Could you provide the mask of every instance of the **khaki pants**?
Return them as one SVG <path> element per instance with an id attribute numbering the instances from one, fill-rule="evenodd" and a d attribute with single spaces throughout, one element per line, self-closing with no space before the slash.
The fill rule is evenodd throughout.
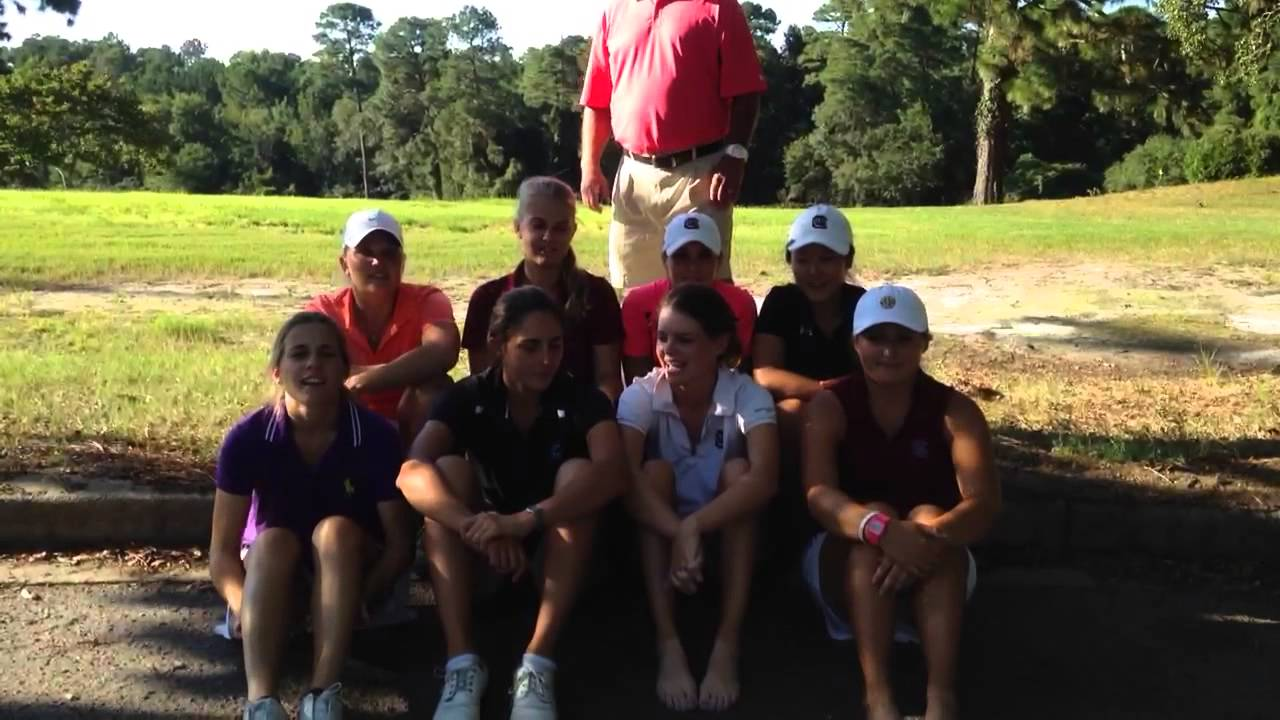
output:
<path id="1" fill-rule="evenodd" d="M 723 248 L 717 274 L 722 279 L 731 279 L 732 206 L 713 205 L 709 199 L 711 172 L 724 153 L 718 152 L 697 159 L 673 169 L 659 168 L 624 157 L 615 177 L 612 194 L 612 219 L 609 232 L 609 265 L 611 282 L 616 288 L 627 289 L 665 277 L 665 269 L 662 262 L 662 243 L 666 225 L 673 216 L 692 210 L 703 212 L 715 220 L 720 231 Z"/>

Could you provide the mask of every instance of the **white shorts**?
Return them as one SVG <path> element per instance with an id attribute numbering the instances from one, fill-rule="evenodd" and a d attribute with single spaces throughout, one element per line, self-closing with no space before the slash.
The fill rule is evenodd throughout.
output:
<path id="1" fill-rule="evenodd" d="M 814 537 L 806 548 L 802 560 L 801 572 L 805 582 L 822 613 L 829 637 L 837 641 L 853 640 L 853 631 L 843 612 L 838 612 L 829 606 L 822 592 L 820 578 L 820 561 L 822 546 L 829 533 L 821 532 Z M 919 636 L 912 621 L 905 619 L 899 621 L 895 627 L 894 638 L 897 642 L 919 643 Z M 977 583 L 977 566 L 973 553 L 967 550 L 968 566 L 966 597 L 971 597 Z"/>

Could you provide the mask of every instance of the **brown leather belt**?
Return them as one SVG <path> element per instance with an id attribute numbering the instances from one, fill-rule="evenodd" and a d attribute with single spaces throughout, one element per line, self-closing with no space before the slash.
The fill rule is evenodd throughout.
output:
<path id="1" fill-rule="evenodd" d="M 661 168 L 672 169 L 701 157 L 718 152 L 725 147 L 725 143 L 721 140 L 690 149 L 663 155 L 644 155 L 624 150 L 624 154 L 628 157 L 639 162 Z"/>

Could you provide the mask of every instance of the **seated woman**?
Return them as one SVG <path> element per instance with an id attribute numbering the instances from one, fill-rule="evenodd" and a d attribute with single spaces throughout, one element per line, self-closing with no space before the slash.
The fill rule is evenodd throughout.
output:
<path id="1" fill-rule="evenodd" d="M 608 281 L 578 268 L 571 244 L 576 231 L 576 197 L 572 188 L 561 180 L 550 177 L 530 177 L 519 186 L 514 227 L 524 258 L 509 275 L 486 282 L 471 295 L 461 343 L 467 351 L 472 374 L 479 374 L 491 366 L 496 351 L 489 346 L 488 332 L 494 305 L 504 292 L 527 285 L 539 286 L 563 305 L 565 318 L 563 367 L 574 379 L 594 384 L 614 403 L 621 393 L 620 350 L 622 327 L 618 299 Z"/>
<path id="2" fill-rule="evenodd" d="M 659 306 L 671 288 L 690 283 L 712 287 L 728 303 L 735 321 L 742 366 L 747 367 L 756 315 L 755 300 L 748 291 L 716 277 L 722 245 L 718 227 L 712 217 L 698 212 L 679 214 L 666 226 L 661 257 L 668 277 L 632 289 L 624 298 L 621 308 L 623 331 L 623 371 L 626 382 L 648 375 L 657 365 L 657 329 Z"/>
<path id="3" fill-rule="evenodd" d="M 924 305 L 913 291 L 888 284 L 867 292 L 857 305 L 853 322 L 854 346 L 864 370 L 816 394 L 807 406 L 802 450 L 804 483 L 811 512 L 826 532 L 819 534 L 805 553 L 804 575 L 822 610 L 832 639 L 849 639 L 847 618 L 851 618 L 865 684 L 867 715 L 871 720 L 899 720 L 888 676 L 890 646 L 894 635 L 894 611 L 900 600 L 911 605 L 927 662 L 927 719 L 957 718 L 955 679 L 963 604 L 975 581 L 975 565 L 966 548 L 988 533 L 1001 507 L 1001 489 L 995 474 L 991 439 L 983 413 L 973 401 L 923 372 L 920 362 L 931 340 Z"/>
<path id="4" fill-rule="evenodd" d="M 740 350 L 733 311 L 717 291 L 706 285 L 684 284 L 672 289 L 659 307 L 657 345 L 661 366 L 624 390 L 617 413 L 625 448 L 636 481 L 628 503 L 640 524 L 645 586 L 657 629 L 659 664 L 657 691 L 662 702 L 675 710 L 724 710 L 738 700 L 738 643 L 751 583 L 757 516 L 776 490 L 778 444 L 773 399 L 747 376 L 732 371 Z M 703 534 L 719 534 L 722 566 L 722 614 L 706 675 L 697 688 L 675 626 L 672 587 L 690 595 L 698 590 L 704 577 Z"/>
<path id="5" fill-rule="evenodd" d="M 304 312 L 292 316 L 279 331 L 271 351 L 270 372 L 277 389 L 277 401 L 245 416 L 227 434 L 218 455 L 209 570 L 215 587 L 240 623 L 249 700 L 244 713 L 246 720 L 283 720 L 288 717 L 276 696 L 280 669 L 298 577 L 309 576 L 314 644 L 311 690 L 300 699 L 300 719 L 342 718 L 339 678 L 356 621 L 381 604 L 410 562 L 411 523 L 395 483 L 402 453 L 397 433 L 387 421 L 352 401 L 343 386 L 350 367 L 341 331 L 323 314 Z"/>
<path id="6" fill-rule="evenodd" d="M 457 362 L 460 342 L 451 303 L 445 294 L 433 286 L 402 283 L 405 260 L 402 231 L 398 222 L 385 211 L 373 209 L 354 212 L 346 222 L 339 265 L 351 284 L 347 288 L 314 297 L 304 309 L 323 313 L 333 319 L 343 331 L 348 352 L 354 365 L 345 385 L 371 409 L 398 425 L 405 446 L 424 422 L 435 395 L 450 382 L 447 373 Z"/>
<path id="7" fill-rule="evenodd" d="M 497 351 L 492 367 L 447 389 L 414 444 L 397 482 L 411 505 L 425 516 L 425 548 L 448 651 L 444 688 L 434 717 L 438 720 L 478 719 L 489 672 L 475 652 L 471 620 L 472 574 L 482 568 L 517 579 L 526 574 L 536 553 L 541 559 L 541 603 L 534 632 L 514 679 L 512 719 L 549 720 L 555 717 L 553 650 L 588 565 L 597 510 L 626 490 L 627 479 L 612 402 L 596 388 L 575 381 L 559 370 L 564 350 L 563 307 L 538 287 L 521 287 L 502 295 L 494 309 L 490 333 Z"/>

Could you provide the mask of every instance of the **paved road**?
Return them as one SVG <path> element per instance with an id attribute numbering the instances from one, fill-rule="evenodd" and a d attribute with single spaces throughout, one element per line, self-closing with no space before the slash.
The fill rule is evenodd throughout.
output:
<path id="1" fill-rule="evenodd" d="M 1007 568 L 989 572 L 972 605 L 963 655 L 966 718 L 1280 718 L 1280 604 L 1274 591 L 1226 586 L 1215 580 L 1151 582 L 1116 573 L 1107 576 Z M 0 585 L 0 718 L 238 718 L 243 683 L 238 646 L 208 632 L 221 610 L 215 594 L 203 583 L 156 581 L 28 586 Z M 744 696 L 737 708 L 721 717 L 801 720 L 861 717 L 856 701 L 860 690 L 852 648 L 825 643 L 813 611 L 797 586 L 781 581 L 756 595 L 745 643 Z M 651 633 L 638 593 L 598 591 L 585 600 L 563 644 L 560 696 L 563 718 L 676 718 L 658 709 L 652 695 Z M 346 678 L 351 716 L 358 718 L 429 718 L 436 699 L 442 654 L 435 614 L 425 607 L 418 623 L 361 637 Z M 482 644 L 493 671 L 485 718 L 505 717 L 506 679 L 522 647 L 518 637 L 532 622 L 532 614 L 515 603 L 482 609 Z M 904 709 L 919 711 L 921 661 L 917 652 L 905 648 L 897 658 Z M 309 647 L 302 637 L 290 652 L 287 696 L 300 692 Z M 692 602 L 681 614 L 692 630 L 705 621 L 708 608 Z"/>

